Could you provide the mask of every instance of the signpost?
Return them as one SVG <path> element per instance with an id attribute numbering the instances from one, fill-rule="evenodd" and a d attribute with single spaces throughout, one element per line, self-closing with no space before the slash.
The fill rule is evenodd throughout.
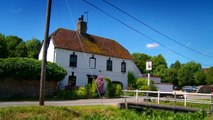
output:
<path id="1" fill-rule="evenodd" d="M 151 71 L 152 69 L 152 61 L 150 60 L 148 61 L 146 61 L 146 69 L 147 71 Z M 150 86 L 150 72 L 148 72 L 148 86 Z"/>

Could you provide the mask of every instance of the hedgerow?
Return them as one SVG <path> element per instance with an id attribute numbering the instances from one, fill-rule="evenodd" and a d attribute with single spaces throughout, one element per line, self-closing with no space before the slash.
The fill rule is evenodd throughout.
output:
<path id="1" fill-rule="evenodd" d="M 41 67 L 41 61 L 31 58 L 9 58 L 5 59 L 0 59 L 0 78 L 7 77 L 11 77 L 17 79 L 27 79 L 38 80 L 40 79 Z M 56 63 L 47 62 L 46 71 L 46 80 L 48 81 L 52 80 L 59 81 L 63 79 L 67 73 L 63 68 L 55 64 Z"/>

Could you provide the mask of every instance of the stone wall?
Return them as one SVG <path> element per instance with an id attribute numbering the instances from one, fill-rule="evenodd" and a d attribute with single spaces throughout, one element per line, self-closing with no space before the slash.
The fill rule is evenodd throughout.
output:
<path id="1" fill-rule="evenodd" d="M 40 82 L 39 80 L 18 80 L 11 78 L 0 78 L 0 99 L 3 98 L 24 98 L 37 97 L 39 96 L 39 92 Z M 57 81 L 46 81 L 45 86 L 45 96 L 50 96 L 54 94 L 57 90 Z"/>

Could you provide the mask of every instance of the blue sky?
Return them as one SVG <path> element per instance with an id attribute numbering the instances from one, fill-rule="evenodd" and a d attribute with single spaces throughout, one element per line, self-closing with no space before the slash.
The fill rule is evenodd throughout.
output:
<path id="1" fill-rule="evenodd" d="M 162 54 L 165 58 L 168 64 L 168 66 L 178 60 L 182 63 L 185 63 L 192 60 L 201 63 L 203 67 L 213 66 L 213 57 L 208 57 L 205 55 L 213 56 L 213 0 L 106 0 L 113 4 L 157 30 L 178 42 L 194 50 L 201 52 L 203 54 L 199 54 L 188 49 L 168 39 L 145 26 L 110 6 L 101 0 L 87 0 L 91 3 L 95 5 L 121 21 L 147 36 L 151 39 L 145 37 L 130 29 L 81 0 L 52 0 L 52 8 L 50 30 L 50 34 L 59 28 L 63 28 L 75 30 L 77 21 L 81 14 L 86 15 L 84 11 L 88 11 L 88 33 L 91 34 L 116 40 L 118 42 L 132 53 L 139 52 L 154 56 L 155 55 Z M 15 35 L 20 37 L 24 40 L 28 40 L 34 37 L 40 40 L 44 38 L 45 19 L 47 2 L 46 0 L 1 0 L 0 9 L 0 33 L 7 35 Z M 181 54 L 181 56 L 175 53 Z"/>

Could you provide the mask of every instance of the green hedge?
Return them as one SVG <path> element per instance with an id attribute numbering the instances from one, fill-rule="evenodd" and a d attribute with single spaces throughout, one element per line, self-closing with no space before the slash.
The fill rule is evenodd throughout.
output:
<path id="1" fill-rule="evenodd" d="M 40 79 L 41 65 L 41 61 L 31 58 L 9 58 L 5 59 L 0 59 L 0 78 L 7 77 L 12 77 L 16 79 L 29 79 L 38 80 Z M 49 80 L 54 80 L 59 81 L 63 79 L 67 73 L 63 68 L 59 66 L 54 63 L 47 62 L 46 76 L 46 80 L 51 81 Z"/>

